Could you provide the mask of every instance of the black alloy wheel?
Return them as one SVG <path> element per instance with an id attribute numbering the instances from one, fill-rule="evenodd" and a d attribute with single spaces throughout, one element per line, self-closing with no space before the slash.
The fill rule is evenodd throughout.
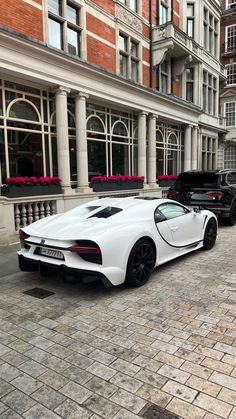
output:
<path id="1" fill-rule="evenodd" d="M 125 283 L 131 286 L 137 287 L 141 286 L 147 282 L 150 276 L 154 266 L 155 262 L 155 253 L 154 249 L 152 245 L 148 240 L 144 239 L 140 239 L 134 246 L 131 251 L 128 261 L 127 268 Z"/>
<path id="2" fill-rule="evenodd" d="M 227 220 L 227 224 L 231 226 L 234 226 L 236 222 L 236 202 L 234 201 L 231 206 L 229 218 Z"/>
<path id="3" fill-rule="evenodd" d="M 203 249 L 205 250 L 209 250 L 213 248 L 214 247 L 217 236 L 217 224 L 215 219 L 213 218 L 211 218 L 208 222 L 206 227 L 203 242 Z"/>

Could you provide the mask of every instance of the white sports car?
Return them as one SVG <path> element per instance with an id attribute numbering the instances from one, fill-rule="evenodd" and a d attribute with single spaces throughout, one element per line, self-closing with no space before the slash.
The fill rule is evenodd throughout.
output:
<path id="1" fill-rule="evenodd" d="M 82 205 L 62 214 L 55 215 L 39 220 L 24 228 L 20 231 L 21 249 L 18 253 L 20 270 L 25 271 L 35 271 L 39 270 L 42 276 L 57 271 L 61 277 L 66 278 L 72 277 L 81 278 L 94 276 L 102 279 L 105 285 L 118 285 L 124 283 L 134 286 L 141 286 L 148 280 L 153 268 L 175 258 L 202 247 L 207 250 L 211 249 L 215 244 L 218 226 L 216 216 L 208 210 L 190 209 L 183 205 L 168 199 L 135 197 L 115 198 L 98 199 Z"/>

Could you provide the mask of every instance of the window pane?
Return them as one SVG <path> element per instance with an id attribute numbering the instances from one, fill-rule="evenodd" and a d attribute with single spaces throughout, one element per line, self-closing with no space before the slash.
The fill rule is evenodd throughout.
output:
<path id="1" fill-rule="evenodd" d="M 135 12 L 137 12 L 137 0 L 130 0 L 130 9 L 134 11 Z"/>
<path id="2" fill-rule="evenodd" d="M 48 10 L 53 13 L 59 15 L 61 15 L 61 0 L 48 0 Z"/>
<path id="3" fill-rule="evenodd" d="M 126 77 L 127 77 L 127 57 L 123 55 L 120 54 L 120 74 Z"/>
<path id="4" fill-rule="evenodd" d="M 193 83 L 189 83 L 189 81 L 186 85 L 186 100 L 192 102 L 193 102 Z"/>
<path id="5" fill-rule="evenodd" d="M 132 60 L 131 63 L 131 77 L 132 81 L 133 81 L 137 82 L 138 80 L 138 62 Z"/>
<path id="6" fill-rule="evenodd" d="M 119 49 L 124 50 L 122 51 L 127 51 L 127 38 L 125 36 L 121 35 L 119 35 Z"/>
<path id="7" fill-rule="evenodd" d="M 137 57 L 138 57 L 138 44 L 132 41 L 131 42 L 131 55 Z"/>
<path id="8" fill-rule="evenodd" d="M 67 5 L 67 17 L 68 21 L 74 24 L 79 25 L 79 10 L 71 6 Z"/>
<path id="9" fill-rule="evenodd" d="M 189 17 L 193 17 L 194 15 L 194 5 L 192 4 L 188 4 L 187 7 L 187 16 Z"/>
<path id="10" fill-rule="evenodd" d="M 78 32 L 73 30 L 69 28 L 68 29 L 68 52 L 71 54 L 75 55 L 79 55 L 79 34 Z"/>
<path id="11" fill-rule="evenodd" d="M 48 21 L 48 38 L 49 44 L 55 47 L 55 48 L 62 49 L 62 45 L 61 28 L 61 24 L 49 18 Z"/>
<path id="12" fill-rule="evenodd" d="M 187 22 L 187 34 L 189 37 L 193 37 L 194 35 L 194 23 L 193 19 L 188 19 Z"/>
<path id="13" fill-rule="evenodd" d="M 166 23 L 167 21 L 167 7 L 163 4 L 161 4 L 160 7 L 160 19 L 159 17 L 160 23 L 159 21 L 160 25 L 161 25 Z"/>

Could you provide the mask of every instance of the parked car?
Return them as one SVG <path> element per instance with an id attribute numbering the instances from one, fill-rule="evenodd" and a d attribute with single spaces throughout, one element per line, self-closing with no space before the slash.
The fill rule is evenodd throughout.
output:
<path id="1" fill-rule="evenodd" d="M 225 170 L 211 171 L 191 171 L 180 173 L 175 183 L 175 185 L 170 188 L 167 195 L 168 198 L 173 199 L 187 206 L 200 206 L 213 212 L 219 219 L 223 219 L 231 226 L 236 223 L 236 170 L 224 169 Z"/>
<path id="2" fill-rule="evenodd" d="M 134 286 L 141 286 L 148 280 L 153 268 L 180 256 L 200 248 L 208 250 L 214 246 L 217 235 L 217 217 L 208 210 L 198 211 L 200 210 L 191 211 L 185 206 L 168 199 L 136 197 L 126 198 L 106 198 L 98 199 L 75 208 L 64 214 L 55 215 L 39 220 L 24 228 L 20 231 L 21 249 L 18 253 L 19 259 L 19 266 L 22 271 L 35 271 L 39 270 L 42 275 L 48 275 L 51 271 L 57 272 L 62 278 L 94 276 L 102 279 L 105 285 L 117 285 L 124 283 Z"/>

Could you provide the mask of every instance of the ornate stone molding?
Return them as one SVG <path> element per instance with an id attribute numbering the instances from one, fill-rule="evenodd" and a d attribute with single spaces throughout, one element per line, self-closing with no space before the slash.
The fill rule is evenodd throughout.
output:
<path id="1" fill-rule="evenodd" d="M 186 64 L 190 63 L 192 61 L 192 57 L 191 54 L 190 54 L 175 62 L 173 72 L 173 77 L 176 78 L 182 74 L 185 69 Z"/>
<path id="2" fill-rule="evenodd" d="M 117 4 L 116 5 L 116 18 L 132 28 L 141 33 L 142 33 L 142 24 L 140 20 L 130 11 L 126 8 L 121 5 Z"/>

